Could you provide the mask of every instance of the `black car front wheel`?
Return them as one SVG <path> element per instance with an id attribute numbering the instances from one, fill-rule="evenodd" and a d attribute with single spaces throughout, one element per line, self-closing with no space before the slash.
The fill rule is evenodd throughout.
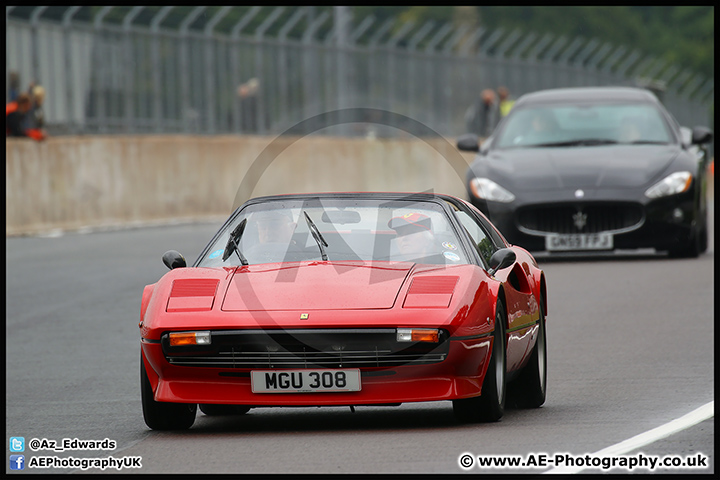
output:
<path id="1" fill-rule="evenodd" d="M 692 228 L 689 240 L 685 245 L 669 250 L 668 255 L 672 258 L 697 258 L 703 250 L 703 240 L 702 236 L 703 234 L 707 235 L 707 231 L 703 232 L 704 231 L 696 226 Z M 705 249 L 707 244 L 707 240 L 705 240 Z"/>
<path id="2" fill-rule="evenodd" d="M 708 232 L 707 223 L 706 221 L 700 231 L 699 244 L 699 252 L 702 253 L 706 252 L 708 247 Z"/>
<path id="3" fill-rule="evenodd" d="M 155 430 L 185 430 L 190 428 L 194 424 L 197 408 L 197 404 L 186 404 L 178 403 L 158 402 L 154 400 L 153 391 L 146 370 L 143 359 L 141 354 L 140 371 L 141 369 L 141 397 L 144 420 L 148 427 Z"/>

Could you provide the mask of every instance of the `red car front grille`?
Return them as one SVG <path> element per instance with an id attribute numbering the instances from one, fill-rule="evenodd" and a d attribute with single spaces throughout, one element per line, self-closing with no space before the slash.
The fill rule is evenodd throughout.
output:
<path id="1" fill-rule="evenodd" d="M 211 331 L 211 348 L 171 347 L 164 337 L 162 342 L 166 360 L 173 365 L 191 367 L 244 369 L 263 368 L 279 369 L 284 368 L 333 368 L 392 367 L 438 363 L 446 359 L 449 346 L 446 333 L 442 331 L 440 343 L 414 343 L 396 342 L 396 329 L 305 329 L 307 330 L 251 331 Z"/>

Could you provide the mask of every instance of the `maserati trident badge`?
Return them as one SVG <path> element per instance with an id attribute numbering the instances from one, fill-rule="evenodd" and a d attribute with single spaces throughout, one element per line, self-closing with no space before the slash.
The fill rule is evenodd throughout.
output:
<path id="1" fill-rule="evenodd" d="M 582 211 L 578 211 L 577 213 L 573 215 L 573 217 L 574 225 L 579 229 L 577 230 L 582 230 L 587 223 L 587 214 L 583 213 Z"/>

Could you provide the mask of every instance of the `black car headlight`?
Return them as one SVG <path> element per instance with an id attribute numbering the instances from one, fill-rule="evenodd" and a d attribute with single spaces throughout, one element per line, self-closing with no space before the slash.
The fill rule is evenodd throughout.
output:
<path id="1" fill-rule="evenodd" d="M 509 191 L 493 181 L 487 178 L 477 177 L 470 180 L 470 188 L 473 194 L 478 198 L 486 200 L 504 203 L 508 203 L 515 200 L 515 196 Z"/>
<path id="2" fill-rule="evenodd" d="M 645 195 L 650 198 L 658 198 L 666 196 L 678 194 L 687 191 L 692 183 L 693 175 L 687 171 L 683 171 L 670 174 L 662 180 L 646 190 Z"/>

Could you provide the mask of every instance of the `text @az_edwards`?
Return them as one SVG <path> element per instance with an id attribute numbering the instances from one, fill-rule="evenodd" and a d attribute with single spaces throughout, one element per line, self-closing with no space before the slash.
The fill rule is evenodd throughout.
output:
<path id="1" fill-rule="evenodd" d="M 33 451 L 53 451 L 57 452 L 72 451 L 90 451 L 94 450 L 101 451 L 105 451 L 114 450 L 117 446 L 117 441 L 106 438 L 101 440 L 83 440 L 76 438 L 64 438 L 59 442 L 53 439 L 41 438 L 43 439 L 33 438 L 28 443 L 28 447 Z"/>

